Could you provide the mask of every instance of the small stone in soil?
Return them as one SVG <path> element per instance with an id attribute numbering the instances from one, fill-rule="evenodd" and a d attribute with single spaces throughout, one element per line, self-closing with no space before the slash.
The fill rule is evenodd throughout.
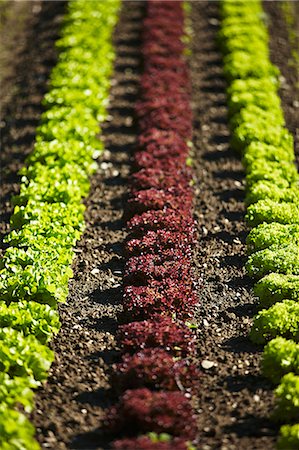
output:
<path id="1" fill-rule="evenodd" d="M 202 367 L 207 370 L 215 366 L 216 364 L 212 361 L 207 360 L 203 360 L 201 364 Z"/>

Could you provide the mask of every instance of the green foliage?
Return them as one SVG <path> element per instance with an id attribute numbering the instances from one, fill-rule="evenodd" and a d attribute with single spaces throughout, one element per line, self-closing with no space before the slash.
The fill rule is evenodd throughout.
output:
<path id="1" fill-rule="evenodd" d="M 149 432 L 147 435 L 152 442 L 152 443 L 156 444 L 157 443 L 171 443 L 173 438 L 174 437 L 167 433 L 163 433 Z M 186 450 L 195 450 L 195 448 L 190 441 L 186 441 Z M 174 445 L 176 444 L 174 443 L 173 443 Z"/>
<path id="2" fill-rule="evenodd" d="M 280 336 L 293 339 L 295 341 L 299 341 L 299 303 L 293 300 L 285 300 L 282 302 L 278 302 L 268 309 L 264 309 L 255 316 L 253 326 L 251 330 L 250 336 L 253 342 L 260 344 L 263 344 L 270 339 Z"/>
<path id="3" fill-rule="evenodd" d="M 37 128 L 37 142 L 42 141 L 49 141 L 55 139 L 61 141 L 71 139 L 75 139 L 90 145 L 93 141 L 96 134 L 99 130 L 98 122 L 96 117 L 94 117 L 90 109 L 86 108 L 80 108 L 76 107 L 75 109 L 70 109 L 67 115 L 59 120 L 55 118 L 48 120 Z M 74 102 L 78 101 L 77 97 L 72 99 Z M 85 121 L 82 121 L 83 117 Z"/>
<path id="4" fill-rule="evenodd" d="M 299 224 L 282 224 L 274 222 L 272 223 L 263 223 L 252 229 L 247 237 L 246 242 L 249 253 L 255 252 L 261 250 L 274 246 L 285 246 L 291 244 L 299 245 Z"/>
<path id="5" fill-rule="evenodd" d="M 33 300 L 55 306 L 57 302 L 65 302 L 68 292 L 68 281 L 73 272 L 69 265 L 71 261 L 71 252 L 56 252 L 45 248 L 45 252 L 36 252 L 32 249 L 25 250 L 21 249 L 15 249 L 14 256 L 15 258 L 13 262 L 5 258 L 6 267 L 0 271 L 0 289 L 3 300 L 9 301 L 22 300 Z"/>
<path id="6" fill-rule="evenodd" d="M 232 148 L 238 151 L 242 151 L 253 141 L 263 142 L 278 147 L 283 147 L 288 146 L 291 140 L 290 133 L 281 125 L 271 122 L 271 117 L 268 119 L 264 117 L 260 116 L 260 119 L 252 117 L 251 121 L 242 123 L 235 128 L 232 136 L 231 143 Z"/>
<path id="7" fill-rule="evenodd" d="M 229 117 L 232 133 L 231 146 L 242 153 L 246 174 L 247 193 L 246 197 L 247 211 L 246 220 L 253 229 L 247 239 L 248 251 L 250 255 L 246 267 L 250 276 L 261 279 L 255 286 L 255 293 L 260 299 L 262 305 L 267 307 L 274 305 L 268 310 L 263 310 L 256 316 L 250 336 L 254 342 L 262 344 L 273 337 L 282 336 L 273 340 L 266 346 L 263 361 L 264 374 L 277 383 L 285 373 L 292 371 L 299 375 L 299 344 L 293 341 L 288 341 L 282 337 L 294 338 L 298 342 L 299 334 L 299 210 L 299 177 L 294 162 L 295 158 L 292 136 L 286 128 L 278 94 L 278 81 L 279 69 L 272 64 L 269 56 L 268 33 L 265 24 L 261 0 L 225 0 L 220 3 L 222 14 L 222 21 L 219 40 L 224 56 L 224 72 L 229 83 L 228 92 Z M 290 373 L 285 375 L 276 391 L 278 402 L 276 416 L 292 421 L 299 413 L 299 377 Z M 280 448 L 299 448 L 299 428 L 284 428 L 279 442 Z"/>
<path id="8" fill-rule="evenodd" d="M 0 450 L 35 450 L 40 448 L 34 439 L 34 429 L 25 417 L 13 409 L 21 403 L 27 412 L 32 408 L 33 394 L 31 390 L 46 380 L 47 373 L 53 360 L 53 352 L 45 345 L 59 329 L 57 302 L 65 301 L 68 293 L 68 282 L 73 273 L 70 267 L 73 256 L 73 247 L 84 229 L 84 205 L 80 202 L 89 192 L 89 176 L 97 169 L 94 159 L 98 158 L 104 146 L 96 137 L 100 131 L 99 122 L 106 118 L 111 74 L 113 67 L 114 53 L 111 37 L 118 16 L 119 0 L 111 0 L 107 2 L 88 2 L 84 0 L 69 3 L 61 38 L 57 44 L 60 51 L 58 63 L 51 75 L 50 88 L 43 101 L 46 108 L 37 131 L 36 142 L 33 152 L 26 161 L 27 166 L 21 171 L 22 179 L 20 194 L 13 199 L 15 207 L 11 222 L 12 230 L 5 239 L 9 246 L 1 262 L 0 271 Z"/>
<path id="9" fill-rule="evenodd" d="M 287 202 L 276 202 L 272 200 L 266 199 L 268 200 L 260 200 L 256 203 L 249 206 L 247 210 L 246 219 L 247 223 L 251 226 L 256 226 L 264 222 L 270 223 L 273 222 L 277 222 L 283 224 L 299 224 L 299 205 Z"/>
<path id="10" fill-rule="evenodd" d="M 268 92 L 271 96 L 278 91 L 279 84 L 277 78 L 266 77 L 260 78 L 249 77 L 242 79 L 236 79 L 231 82 L 227 88 L 227 92 L 230 99 L 234 95 L 240 95 L 245 94 L 249 92 L 253 96 L 252 99 L 256 95 L 263 95 L 264 92 Z M 257 24 L 256 30 L 258 35 L 260 28 Z M 262 35 L 265 31 L 264 28 Z M 281 101 L 278 99 L 279 103 Z"/>
<path id="11" fill-rule="evenodd" d="M 39 224 L 42 230 L 50 226 L 50 222 L 55 224 L 57 229 L 64 227 L 68 227 L 80 230 L 82 233 L 84 227 L 83 214 L 85 209 L 83 204 L 66 204 L 61 202 L 55 203 L 37 202 L 33 200 L 29 200 L 25 206 L 16 206 L 14 209 L 14 213 L 11 218 L 11 225 L 12 229 L 19 229 L 25 225 L 32 226 Z"/>
<path id="12" fill-rule="evenodd" d="M 256 53 L 240 50 L 235 46 L 236 50 L 224 57 L 224 72 L 228 80 L 232 80 L 238 78 L 246 78 L 251 77 L 262 78 L 267 76 L 271 77 L 279 75 L 279 71 L 277 67 L 272 65 L 268 57 L 265 56 L 264 48 L 262 44 L 258 55 L 254 54 Z M 226 47 L 235 47 L 227 42 Z M 256 59 L 257 55 L 259 58 L 259 64 L 256 64 Z"/>
<path id="13" fill-rule="evenodd" d="M 234 91 L 231 85 L 231 94 L 229 98 L 228 106 L 229 106 L 230 115 L 234 115 L 241 112 L 239 111 L 243 108 L 248 108 L 249 105 L 254 105 L 259 108 L 263 110 L 270 111 L 275 110 L 277 115 L 281 114 L 281 107 L 280 100 L 277 94 L 276 90 L 276 86 L 273 82 L 272 88 L 273 92 L 269 91 L 264 88 L 256 91 L 250 89 L 249 85 L 246 90 L 242 91 Z"/>
<path id="14" fill-rule="evenodd" d="M 249 275 L 256 278 L 261 278 L 267 274 L 274 272 L 278 273 L 299 275 L 299 246 L 291 243 L 284 246 L 273 246 L 256 252 L 250 256 L 246 265 L 246 268 Z"/>
<path id="15" fill-rule="evenodd" d="M 299 203 L 299 188 L 297 183 L 290 186 L 289 188 L 290 183 L 285 179 L 281 177 L 281 171 L 277 172 L 272 172 L 266 175 L 267 180 L 260 180 L 253 184 L 247 191 L 245 202 L 248 205 L 255 203 L 261 200 L 265 200 L 269 199 L 275 202 Z M 276 178 L 277 184 L 274 183 Z"/>
<path id="16" fill-rule="evenodd" d="M 9 407 L 5 405 L 0 405 L 0 450 L 39 450 L 40 448 L 39 444 L 35 441 L 34 437 L 35 431 L 33 426 L 25 416 L 19 412 L 14 410 Z"/>
<path id="17" fill-rule="evenodd" d="M 38 221 L 37 222 L 26 224 L 19 230 L 12 230 L 8 236 L 3 241 L 13 246 L 18 246 L 19 248 L 28 247 L 43 252 L 45 248 L 51 249 L 61 249 L 61 251 L 65 251 L 67 249 L 72 248 L 80 236 L 80 231 L 71 226 L 65 226 L 62 228 L 55 227 L 55 223 L 49 222 L 42 228 Z"/>
<path id="18" fill-rule="evenodd" d="M 265 346 L 262 363 L 263 374 L 273 382 L 276 384 L 278 384 L 284 375 L 291 371 L 297 373 L 299 369 L 299 345 L 292 341 L 281 337 L 277 337 L 271 341 Z"/>
<path id="19" fill-rule="evenodd" d="M 293 147 L 293 139 L 292 135 L 288 134 L 287 137 L 289 138 L 285 141 L 285 145 L 282 147 L 277 147 L 270 144 L 264 143 L 266 142 L 252 141 L 246 148 L 246 150 L 243 156 L 243 163 L 245 166 L 247 172 L 250 172 L 252 163 L 253 165 L 258 160 L 263 160 L 266 165 L 268 161 L 274 161 L 278 162 L 283 161 L 290 162 L 294 162 L 295 157 Z"/>
<path id="20" fill-rule="evenodd" d="M 48 347 L 42 344 L 32 335 L 24 336 L 23 332 L 10 328 L 4 328 L 0 330 L 0 339 L 1 343 L 0 352 L 0 371 L 7 373 L 11 376 L 23 377 L 36 380 L 37 381 L 44 381 L 47 377 L 47 373 L 54 358 L 53 353 Z"/>
<path id="21" fill-rule="evenodd" d="M 254 289 L 255 294 L 259 297 L 262 306 L 266 307 L 270 306 L 276 302 L 286 299 L 290 299 L 299 301 L 299 275 L 285 275 L 276 273 L 272 273 L 262 278 L 255 286 Z"/>
<path id="22" fill-rule="evenodd" d="M 20 194 L 14 197 L 13 202 L 16 205 L 25 205 L 30 200 L 38 202 L 60 203 L 73 203 L 80 202 L 82 197 L 87 195 L 89 190 L 89 180 L 87 175 L 83 168 L 75 164 L 66 164 L 58 169 L 55 167 L 45 167 L 41 162 L 37 162 L 28 168 L 25 175 L 22 178 L 22 184 Z"/>
<path id="23" fill-rule="evenodd" d="M 299 424 L 294 424 L 296 425 L 283 425 L 280 430 L 280 436 L 278 440 L 277 445 L 278 450 L 298 450 L 299 446 Z"/>
<path id="24" fill-rule="evenodd" d="M 274 416 L 277 420 L 286 422 L 290 422 L 298 420 L 299 414 L 299 376 L 292 373 L 287 373 L 282 379 L 280 384 L 275 391 L 275 395 L 277 399 L 277 407 Z"/>
<path id="25" fill-rule="evenodd" d="M 16 330 L 22 331 L 24 335 L 33 335 L 43 344 L 49 341 L 54 333 L 58 333 L 60 327 L 59 316 L 56 310 L 45 304 L 40 304 L 33 301 L 27 302 L 13 302 L 8 306 L 4 301 L 0 301 L 0 328 L 10 327 Z"/>
<path id="26" fill-rule="evenodd" d="M 11 378 L 7 373 L 0 373 L 0 405 L 4 405 L 10 407 L 14 407 L 19 404 L 22 404 L 26 412 L 31 412 L 33 407 L 33 393 L 32 388 L 38 386 L 38 384 L 35 380 L 22 377 L 15 377 Z"/>
<path id="27" fill-rule="evenodd" d="M 246 177 L 246 182 L 249 189 L 253 186 L 260 181 L 271 181 L 274 186 L 283 188 L 288 187 L 298 181 L 298 173 L 295 164 L 283 161 L 278 162 L 274 161 L 269 161 L 265 164 L 265 160 L 256 160 L 256 162 L 252 164 L 249 172 Z"/>
<path id="28" fill-rule="evenodd" d="M 95 170 L 97 166 L 93 160 L 99 156 L 103 148 L 103 144 L 98 140 L 94 142 L 96 146 L 86 145 L 83 142 L 72 139 L 69 140 L 61 142 L 58 140 L 36 142 L 34 150 L 27 160 L 29 167 L 38 162 L 43 165 L 49 168 L 52 167 L 56 168 L 65 166 L 67 164 L 76 164 L 82 168 L 90 176 Z"/>
<path id="29" fill-rule="evenodd" d="M 247 128 L 249 133 L 255 133 L 253 132 L 261 133 L 260 129 L 261 125 L 264 126 L 268 126 L 268 122 L 270 122 L 272 126 L 283 126 L 285 122 L 281 108 L 277 108 L 273 110 L 270 104 L 267 109 L 259 107 L 258 105 L 252 102 L 242 108 L 238 113 L 233 115 L 230 121 L 231 126 L 234 130 L 237 127 Z M 249 143 L 254 139 L 256 138 L 252 138 Z"/>
<path id="30" fill-rule="evenodd" d="M 227 0 L 220 3 L 221 9 L 222 9 L 222 13 L 224 17 L 234 17 L 240 20 L 245 17 L 247 18 L 248 15 L 252 15 L 258 19 L 262 16 L 263 12 L 261 5 L 259 0 L 252 0 L 249 2 L 237 0 Z"/>

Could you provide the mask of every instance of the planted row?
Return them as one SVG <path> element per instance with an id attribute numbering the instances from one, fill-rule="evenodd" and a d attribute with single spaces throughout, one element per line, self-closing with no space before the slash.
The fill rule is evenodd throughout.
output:
<path id="1" fill-rule="evenodd" d="M 24 416 L 14 407 L 21 404 L 28 413 L 33 407 L 33 394 L 30 388 L 35 388 L 45 380 L 54 356 L 46 344 L 59 329 L 57 303 L 65 301 L 68 293 L 68 281 L 72 274 L 70 266 L 73 256 L 72 248 L 80 236 L 84 227 L 84 207 L 81 203 L 81 198 L 87 195 L 89 188 L 89 177 L 97 167 L 94 160 L 102 149 L 102 145 L 95 137 L 99 131 L 98 122 L 105 118 L 110 77 L 112 69 L 114 54 L 111 42 L 111 35 L 117 19 L 118 1 L 93 3 L 80 0 L 69 4 L 62 31 L 62 35 L 57 43 L 60 53 L 57 65 L 52 71 L 49 91 L 44 98 L 45 111 L 42 115 L 40 125 L 37 130 L 35 147 L 22 172 L 20 195 L 13 197 L 14 213 L 11 219 L 11 231 L 5 240 L 8 247 L 1 263 L 0 278 L 1 301 L 0 306 L 1 341 L 0 360 L 0 447 L 10 449 L 33 449 L 39 447 L 33 438 L 34 429 Z"/>
<path id="2" fill-rule="evenodd" d="M 247 222 L 253 227 L 247 239 L 249 258 L 247 264 L 247 273 L 259 281 L 255 287 L 255 293 L 259 296 L 262 306 L 270 309 L 263 309 L 255 318 L 251 334 L 253 341 L 257 343 L 265 343 L 274 338 L 265 348 L 263 363 L 264 374 L 280 385 L 276 390 L 277 406 L 275 417 L 281 421 L 298 422 L 299 382 L 297 362 L 297 344 L 299 333 L 298 308 L 299 290 L 299 247 L 298 243 L 299 207 L 299 177 L 294 161 L 293 139 L 286 127 L 278 93 L 278 69 L 270 61 L 268 45 L 268 32 L 263 20 L 264 14 L 259 0 L 249 2 L 225 0 L 222 3 L 222 23 L 219 38 L 224 56 L 224 71 L 229 83 L 228 90 L 229 117 L 232 134 L 232 146 L 241 153 L 246 171 L 246 184 Z M 282 434 L 278 444 L 280 448 L 297 449 L 299 445 L 298 424 L 282 427 Z"/>
<path id="3" fill-rule="evenodd" d="M 109 427 L 123 437 L 113 443 L 114 450 L 135 449 L 192 449 L 191 441 L 197 436 L 196 423 L 190 398 L 200 380 L 201 375 L 197 367 L 189 361 L 195 350 L 194 336 L 184 321 L 192 316 L 192 306 L 198 302 L 192 282 L 191 246 L 195 238 L 195 229 L 192 213 L 191 171 L 186 166 L 192 129 L 192 115 L 190 105 L 190 85 L 183 41 L 185 33 L 183 2 L 148 0 L 146 7 L 146 16 L 143 22 L 142 47 L 144 70 L 141 80 L 141 98 L 135 107 L 140 131 L 137 150 L 134 156 L 135 171 L 131 180 L 131 193 L 127 209 L 127 227 L 130 233 L 125 247 L 127 260 L 125 265 L 123 306 L 126 323 L 120 327 L 118 342 L 123 354 L 121 361 L 115 368 L 114 385 L 118 387 L 120 395 L 119 403 L 109 411 L 108 417 Z"/>

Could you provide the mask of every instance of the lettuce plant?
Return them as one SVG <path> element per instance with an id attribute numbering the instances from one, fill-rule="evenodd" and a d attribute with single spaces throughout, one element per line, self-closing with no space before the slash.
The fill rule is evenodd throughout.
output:
<path id="1" fill-rule="evenodd" d="M 267 165 L 263 159 L 259 160 L 258 159 L 253 163 L 251 165 L 250 170 L 246 177 L 246 184 L 249 189 L 255 184 L 260 181 L 271 181 L 275 186 L 279 188 L 290 187 L 293 183 L 298 183 L 299 179 L 297 170 L 294 164 L 284 161 L 277 162 L 275 161 L 267 161 Z"/>
<path id="2" fill-rule="evenodd" d="M 121 396 L 118 404 L 111 408 L 107 415 L 107 421 L 111 429 L 117 432 L 124 432 L 128 435 L 136 433 L 136 431 L 140 433 L 152 432 L 161 433 L 167 433 L 173 436 L 183 437 L 192 440 L 196 437 L 196 423 L 192 408 L 190 403 L 183 393 L 178 391 L 170 392 L 158 391 L 160 392 L 152 392 L 146 388 L 140 389 L 128 390 Z"/>
<path id="3" fill-rule="evenodd" d="M 38 450 L 41 448 L 34 438 L 35 432 L 34 427 L 25 416 L 19 412 L 9 407 L 5 405 L 0 405 L 0 446 L 1 450 Z"/>
<path id="4" fill-rule="evenodd" d="M 257 278 L 261 278 L 267 274 L 274 272 L 289 275 L 299 275 L 299 246 L 291 243 L 283 246 L 272 246 L 263 250 L 258 251 L 249 256 L 246 268 L 250 276 Z"/>
<path id="5" fill-rule="evenodd" d="M 260 141 L 252 141 L 246 148 L 242 160 L 245 167 L 247 172 L 249 172 L 252 165 L 258 160 L 263 160 L 265 164 L 269 161 L 275 161 L 279 163 L 280 161 L 293 162 L 295 158 L 293 146 L 293 138 L 291 134 L 287 134 L 287 139 L 284 146 L 279 147 Z"/>
<path id="6" fill-rule="evenodd" d="M 133 355 L 127 354 L 124 355 L 121 362 L 116 366 L 115 377 L 118 384 L 123 390 L 128 389 L 144 387 L 154 390 L 160 390 L 175 391 L 179 388 L 187 391 L 194 390 L 200 381 L 200 372 L 194 364 L 190 364 L 187 360 L 178 360 L 172 357 L 169 352 L 158 348 L 150 348 L 138 352 Z"/>
<path id="7" fill-rule="evenodd" d="M 277 401 L 276 418 L 293 421 L 299 413 L 299 377 L 292 372 L 298 373 L 298 343 L 284 338 L 298 340 L 299 258 L 298 236 L 299 212 L 299 196 L 298 173 L 294 163 L 295 158 L 292 135 L 285 127 L 285 122 L 277 90 L 279 70 L 271 62 L 269 54 L 268 34 L 264 21 L 261 0 L 245 1 L 224 0 L 221 4 L 222 21 L 219 39 L 224 56 L 224 71 L 229 83 L 228 92 L 229 115 L 232 132 L 231 146 L 241 152 L 246 172 L 247 193 L 246 202 L 248 206 L 246 220 L 253 229 L 247 239 L 248 250 L 250 254 L 246 267 L 249 275 L 256 278 L 262 278 L 255 286 L 254 290 L 262 305 L 271 308 L 259 312 L 255 319 L 251 333 L 252 340 L 258 343 L 264 343 L 273 337 L 280 336 L 269 342 L 265 348 L 263 359 L 263 373 L 276 383 L 285 375 L 276 391 Z M 280 448 L 297 448 L 299 440 L 298 428 L 283 428 L 279 444 Z"/>
<path id="8" fill-rule="evenodd" d="M 274 303 L 286 299 L 299 300 L 299 275 L 287 275 L 275 273 L 272 273 L 262 278 L 255 286 L 254 289 L 255 294 L 259 297 L 262 306 L 267 307 L 271 306 Z"/>
<path id="9" fill-rule="evenodd" d="M 247 210 L 246 219 L 250 226 L 256 226 L 264 222 L 270 223 L 273 222 L 278 222 L 284 224 L 299 224 L 299 205 L 287 202 L 277 202 L 272 200 L 266 199 L 268 200 L 261 200 L 256 203 L 249 206 Z"/>
<path id="10" fill-rule="evenodd" d="M 159 434 L 151 432 L 143 436 L 139 436 L 135 438 L 126 438 L 117 440 L 113 442 L 112 449 L 115 450 L 165 450 L 171 450 L 175 448 L 177 450 L 195 450 L 195 447 L 188 441 L 183 438 L 174 438 L 166 433 L 161 433 Z"/>
<path id="11" fill-rule="evenodd" d="M 299 339 L 299 303 L 293 300 L 285 300 L 282 302 L 278 302 L 268 309 L 264 309 L 255 316 L 253 326 L 251 330 L 250 336 L 253 341 L 257 343 L 264 343 L 268 340 L 277 336 L 281 336 L 298 341 Z"/>
<path id="12" fill-rule="evenodd" d="M 299 424 L 294 424 L 296 425 L 283 425 L 280 429 L 280 436 L 278 440 L 277 445 L 278 450 L 286 450 L 284 449 L 293 450 L 297 450 L 299 447 Z"/>
<path id="13" fill-rule="evenodd" d="M 36 388 L 38 384 L 34 379 L 30 379 L 23 377 L 11 377 L 6 373 L 0 372 L 0 403 L 1 405 L 0 410 L 4 405 L 8 407 L 14 407 L 19 404 L 23 406 L 26 412 L 31 412 L 33 407 L 33 393 L 32 388 Z"/>
<path id="14" fill-rule="evenodd" d="M 66 299 L 68 292 L 68 282 L 73 273 L 70 267 L 73 255 L 72 248 L 84 229 L 84 205 L 80 202 L 89 192 L 89 177 L 96 168 L 94 159 L 98 157 L 104 146 L 96 137 L 100 130 L 98 122 L 105 119 L 114 55 L 111 36 L 118 17 L 119 0 L 94 3 L 79 0 L 69 3 L 61 39 L 57 43 L 60 53 L 57 65 L 51 74 L 50 89 L 43 102 L 46 108 L 37 131 L 36 142 L 33 152 L 26 161 L 27 166 L 21 171 L 22 179 L 20 194 L 14 198 L 15 209 L 11 219 L 11 233 L 5 238 L 9 246 L 1 262 L 0 275 L 0 343 L 0 449 L 14 450 L 37 449 L 38 445 L 34 439 L 34 429 L 23 415 L 13 409 L 21 402 L 27 411 L 31 408 L 33 395 L 28 388 L 35 388 L 46 380 L 48 371 L 53 360 L 53 352 L 45 345 L 59 329 L 57 303 Z"/>
<path id="15" fill-rule="evenodd" d="M 299 304 L 293 300 L 285 300 L 281 302 L 276 303 L 268 309 L 264 309 L 255 316 L 253 326 L 250 334 L 253 341 L 260 344 L 265 343 L 265 341 L 277 336 L 283 336 L 298 341 L 299 335 L 299 320 L 298 316 L 299 310 Z"/>
<path id="16" fill-rule="evenodd" d="M 0 338 L 1 342 L 0 355 L 0 371 L 7 373 L 12 376 L 32 378 L 38 381 L 44 381 L 47 377 L 47 373 L 54 358 L 53 352 L 45 345 L 42 344 L 32 335 L 25 336 L 21 331 L 7 327 L 0 330 Z"/>
<path id="17" fill-rule="evenodd" d="M 13 302 L 8 305 L 2 300 L 0 303 L 0 328 L 9 327 L 23 332 L 24 336 L 29 335 L 33 335 L 43 344 L 47 342 L 52 338 L 53 334 L 58 333 L 60 326 L 58 312 L 53 308 L 45 304 L 40 304 L 33 301 L 27 302 L 21 301 L 17 302 Z"/>
<path id="18" fill-rule="evenodd" d="M 275 389 L 275 394 L 277 401 L 276 405 L 276 410 L 274 416 L 277 420 L 287 422 L 292 422 L 298 420 L 299 410 L 299 376 L 291 372 L 283 376 L 279 386 Z"/>
<path id="19" fill-rule="evenodd" d="M 155 314 L 150 319 L 131 323 L 120 326 L 117 336 L 117 341 L 119 345 L 125 353 L 133 353 L 136 349 L 161 348 L 175 356 L 180 357 L 185 357 L 195 352 L 195 341 L 194 336 L 189 328 L 181 321 L 175 321 L 171 317 Z"/>
<path id="20" fill-rule="evenodd" d="M 294 372 L 295 374 L 299 374 L 299 345 L 293 341 L 282 337 L 277 337 L 269 342 L 266 346 L 264 350 L 262 364 L 263 374 L 272 381 L 277 384 L 279 383 L 282 377 L 286 374 L 290 372 Z"/>
<path id="21" fill-rule="evenodd" d="M 282 247 L 291 243 L 297 245 L 299 244 L 299 224 L 282 224 L 274 222 L 272 223 L 263 223 L 256 227 L 251 230 L 246 240 L 247 248 L 250 253 L 265 249 L 274 246 L 278 247 Z"/>
<path id="22" fill-rule="evenodd" d="M 270 107 L 270 104 L 268 109 L 259 107 L 258 105 L 252 102 L 240 109 L 239 113 L 233 115 L 230 120 L 230 124 L 235 133 L 238 131 L 234 130 L 238 127 L 246 127 L 250 132 L 254 132 L 255 129 L 259 130 L 258 124 L 261 125 L 267 124 L 270 122 L 272 126 L 284 126 L 285 122 L 281 108 L 274 109 Z M 250 139 L 251 141 L 256 139 Z"/>
<path id="23" fill-rule="evenodd" d="M 288 130 L 284 128 L 281 124 L 275 122 L 275 117 L 273 123 L 264 116 L 260 116 L 256 118 L 253 114 L 249 121 L 242 123 L 235 128 L 232 135 L 231 144 L 234 149 L 238 151 L 243 151 L 252 141 L 261 141 L 267 144 L 279 147 L 287 146 L 290 139 Z"/>
<path id="24" fill-rule="evenodd" d="M 243 50 L 237 49 L 232 53 L 224 57 L 224 71 L 227 78 L 231 80 L 238 78 L 244 78 L 251 77 L 262 78 L 268 76 L 278 76 L 279 72 L 277 68 L 271 64 L 268 58 L 264 58 L 264 49 L 261 45 L 259 64 L 255 64 L 256 59 L 256 55 Z"/>
<path id="25" fill-rule="evenodd" d="M 235 80 L 228 89 L 229 100 L 228 104 L 229 110 L 231 116 L 239 113 L 241 109 L 250 105 L 255 105 L 259 108 L 266 110 L 274 110 L 278 112 L 281 108 L 281 104 L 280 99 L 277 95 L 277 90 L 275 85 L 267 78 L 262 85 L 260 84 L 256 90 L 251 80 L 257 81 L 254 77 L 246 80 Z M 242 82 L 245 89 L 238 88 L 237 82 Z"/>
<path id="26" fill-rule="evenodd" d="M 261 179 L 248 188 L 247 191 L 245 201 L 247 205 L 257 202 L 261 200 L 270 200 L 277 203 L 281 202 L 285 203 L 286 202 L 294 204 L 299 204 L 299 188 L 297 183 L 290 183 L 285 179 L 281 177 L 281 171 L 277 172 L 272 172 L 272 174 L 265 177 L 265 179 Z M 278 174 L 277 184 L 278 185 L 274 184 L 275 178 Z"/>

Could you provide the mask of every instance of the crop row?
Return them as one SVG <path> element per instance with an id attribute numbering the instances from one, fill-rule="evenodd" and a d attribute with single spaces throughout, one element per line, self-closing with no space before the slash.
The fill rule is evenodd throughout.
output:
<path id="1" fill-rule="evenodd" d="M 45 380 L 54 356 L 52 351 L 46 345 L 54 334 L 58 332 L 60 324 L 56 303 L 65 301 L 68 293 L 68 281 L 72 274 L 70 266 L 73 256 L 72 248 L 80 236 L 84 227 L 84 207 L 81 200 L 89 191 L 89 177 L 97 167 L 94 160 L 103 148 L 95 136 L 99 131 L 98 122 L 104 120 L 108 98 L 109 80 L 113 65 L 114 53 L 111 42 L 111 36 L 117 17 L 119 1 L 93 3 L 80 0 L 70 3 L 60 39 L 57 43 L 60 53 L 59 60 L 51 75 L 50 89 L 44 98 L 45 111 L 42 115 L 40 125 L 37 130 L 35 147 L 22 173 L 20 194 L 12 198 L 15 206 L 11 222 L 11 231 L 5 239 L 8 246 L 1 265 L 0 276 L 0 338 L 1 342 L 0 359 L 0 449 L 34 449 L 39 447 L 35 440 L 33 427 L 23 414 L 14 408 L 21 404 L 26 412 L 30 412 L 33 406 L 33 388 L 37 387 Z"/>
<path id="2" fill-rule="evenodd" d="M 122 437 L 113 443 L 114 450 L 135 449 L 192 449 L 191 441 L 195 439 L 197 432 L 196 422 L 191 402 L 192 392 L 199 382 L 201 374 L 195 365 L 190 362 L 190 357 L 195 350 L 195 341 L 192 333 L 184 321 L 192 316 L 192 308 L 197 302 L 192 280 L 191 246 L 195 238 L 195 229 L 192 213 L 191 171 L 186 165 L 192 129 L 192 115 L 190 105 L 190 83 L 184 53 L 185 26 L 183 2 L 148 0 L 146 7 L 146 15 L 143 21 L 142 50 L 144 70 L 141 79 L 140 99 L 135 107 L 140 131 L 137 149 L 134 156 L 135 171 L 131 178 L 130 195 L 127 210 L 129 237 L 126 243 L 126 258 L 123 303 L 126 324 L 119 327 L 118 343 L 122 351 L 122 358 L 114 373 L 114 386 L 118 387 L 120 398 L 118 403 L 108 412 L 107 419 L 110 429 Z"/>
<path id="3" fill-rule="evenodd" d="M 268 46 L 268 32 L 263 20 L 263 10 L 259 0 L 249 2 L 225 0 L 222 3 L 222 21 L 219 39 L 224 55 L 224 71 L 229 83 L 228 94 L 230 124 L 232 132 L 232 146 L 242 154 L 246 173 L 246 184 L 247 222 L 252 228 L 247 239 L 249 256 L 247 267 L 248 274 L 258 280 L 255 286 L 255 292 L 264 308 L 255 318 L 251 333 L 251 337 L 254 342 L 263 344 L 270 340 L 265 349 L 263 359 L 263 372 L 275 383 L 281 383 L 276 390 L 277 406 L 274 416 L 280 421 L 292 423 L 282 427 L 278 447 L 284 449 L 294 449 L 299 447 L 299 424 L 291 424 L 298 421 L 299 409 L 299 352 L 298 348 L 299 330 L 298 308 L 299 288 L 299 177 L 294 161 L 293 139 L 286 127 L 278 93 L 278 69 L 270 61 Z"/>

